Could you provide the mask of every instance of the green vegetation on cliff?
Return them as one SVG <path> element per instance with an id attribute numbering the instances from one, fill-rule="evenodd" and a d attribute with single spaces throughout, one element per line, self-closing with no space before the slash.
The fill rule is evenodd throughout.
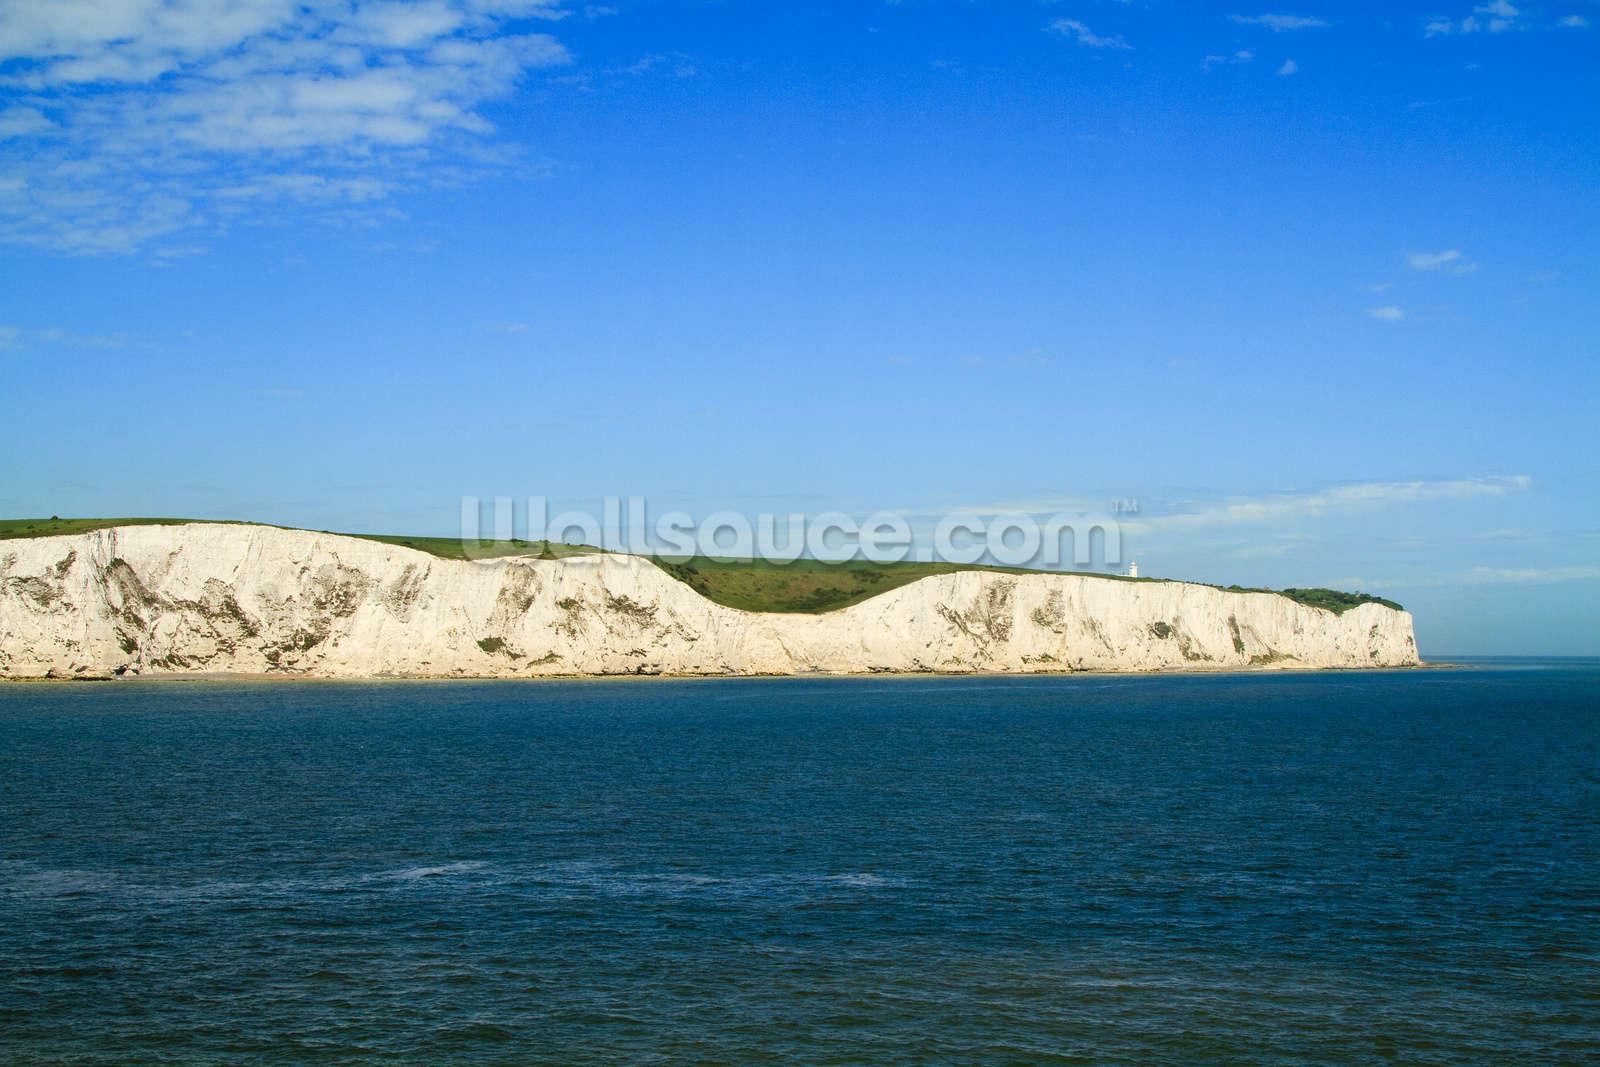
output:
<path id="1" fill-rule="evenodd" d="M 531 541 L 519 539 L 501 540 L 481 540 L 468 544 L 459 538 L 443 537 L 411 537 L 387 535 L 351 534 L 346 535 L 387 544 L 416 549 L 442 558 L 458 560 L 527 556 L 552 559 L 577 555 L 592 554 L 601 550 L 588 546 L 542 541 Z"/>
<path id="2" fill-rule="evenodd" d="M 1366 603 L 1374 603 L 1396 610 L 1404 610 L 1399 603 L 1388 599 L 1360 592 L 1352 593 L 1323 588 L 1288 588 L 1277 592 L 1282 595 L 1303 604 L 1328 610 L 1338 614 Z"/>
<path id="3" fill-rule="evenodd" d="M 46 519 L 0 519 L 0 540 L 16 538 L 37 537 L 79 534 L 114 527 L 148 525 L 170 525 L 197 522 L 209 522 L 225 520 L 196 520 L 176 518 L 137 518 L 65 519 L 54 516 Z M 245 525 L 261 525 L 254 523 L 238 523 Z"/>
<path id="4" fill-rule="evenodd" d="M 675 562 L 661 558 L 654 561 L 667 572 L 712 601 L 743 610 L 769 612 L 825 612 L 847 607 L 928 576 L 976 569 L 1000 571 L 1008 569 L 969 567 L 952 564 L 912 562 L 881 564 L 863 560 L 833 563 L 804 558 L 786 564 L 753 560 L 696 557 Z"/>
<path id="5" fill-rule="evenodd" d="M 818 613 L 839 610 L 928 576 L 973 570 L 1018 574 L 1042 573 L 1025 569 L 912 561 L 885 564 L 861 560 L 835 563 L 803 558 L 788 563 L 704 557 L 651 559 L 666 572 L 714 602 L 746 611 Z M 515 539 L 480 541 L 469 547 L 458 538 L 357 534 L 344 535 L 413 549 L 451 560 L 512 557 L 557 558 L 603 551 L 590 546 Z M 233 520 L 195 520 L 164 518 L 49 519 L 0 519 L 0 539 L 76 534 L 120 526 L 181 524 L 193 522 L 229 522 Z M 1277 594 L 1308 606 L 1340 613 L 1367 602 L 1402 611 L 1398 603 L 1377 596 L 1318 588 L 1255 589 L 1229 585 L 1228 591 Z M 1090 572 L 1068 572 L 1102 579 L 1133 582 L 1161 582 L 1169 579 L 1128 577 Z"/>
<path id="6" fill-rule="evenodd" d="M 362 534 L 339 534 L 418 550 L 446 559 L 463 560 L 468 558 L 481 559 L 521 556 L 556 558 L 593 553 L 599 550 L 589 546 L 517 539 L 503 540 L 481 540 L 468 545 L 459 538 Z M 116 527 L 188 524 L 192 523 L 273 526 L 269 524 L 240 521 L 142 517 L 85 519 L 66 519 L 52 517 L 47 519 L 0 519 L 0 539 L 78 534 Z"/>
<path id="7" fill-rule="evenodd" d="M 1302 604 L 1339 614 L 1366 603 L 1373 603 L 1399 611 L 1405 610 L 1400 604 L 1392 600 L 1361 592 L 1354 593 L 1324 588 L 1287 588 L 1279 590 L 1231 585 L 1225 587 L 1217 586 L 1232 592 L 1246 592 L 1269 593 L 1285 597 Z"/>

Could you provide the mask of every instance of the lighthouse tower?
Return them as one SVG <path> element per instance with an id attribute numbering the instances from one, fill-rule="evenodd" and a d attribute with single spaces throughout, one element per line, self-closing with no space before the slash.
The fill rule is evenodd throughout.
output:
<path id="1" fill-rule="evenodd" d="M 1130 561 L 1127 566 L 1126 576 L 1132 578 L 1137 578 L 1139 575 L 1137 562 L 1133 561 Z"/>

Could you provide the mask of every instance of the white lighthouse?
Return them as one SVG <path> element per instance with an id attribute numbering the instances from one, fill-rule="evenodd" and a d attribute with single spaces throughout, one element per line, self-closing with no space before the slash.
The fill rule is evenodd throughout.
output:
<path id="1" fill-rule="evenodd" d="M 1132 578 L 1137 578 L 1139 575 L 1137 562 L 1129 560 L 1126 571 L 1126 576 Z"/>

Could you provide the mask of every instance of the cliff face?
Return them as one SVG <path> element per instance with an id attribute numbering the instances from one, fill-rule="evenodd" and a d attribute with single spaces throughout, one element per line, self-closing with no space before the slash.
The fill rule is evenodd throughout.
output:
<path id="1" fill-rule="evenodd" d="M 0 678 L 206 672 L 287 673 L 326 677 L 415 676 L 514 677 L 552 675 L 1147 670 L 1272 666 L 1373 667 L 1417 664 L 1411 615 L 1370 603 L 1338 615 L 1269 594 L 1228 592 L 1193 584 L 967 572 L 923 579 L 850 608 L 822 615 L 748 613 L 712 603 L 642 559 L 622 556 L 459 562 L 356 538 L 242 525 L 131 526 L 83 534 L 0 542 Z"/>

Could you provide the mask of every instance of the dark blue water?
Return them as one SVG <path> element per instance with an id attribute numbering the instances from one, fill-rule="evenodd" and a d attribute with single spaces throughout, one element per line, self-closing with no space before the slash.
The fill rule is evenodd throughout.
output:
<path id="1" fill-rule="evenodd" d="M 0 1061 L 73 1062 L 356 1060 L 856 1062 L 1164 1060 L 1580 1061 L 1600 1054 L 1600 664 L 1592 662 L 1355 675 L 462 684 L 144 683 L 0 686 Z"/>

